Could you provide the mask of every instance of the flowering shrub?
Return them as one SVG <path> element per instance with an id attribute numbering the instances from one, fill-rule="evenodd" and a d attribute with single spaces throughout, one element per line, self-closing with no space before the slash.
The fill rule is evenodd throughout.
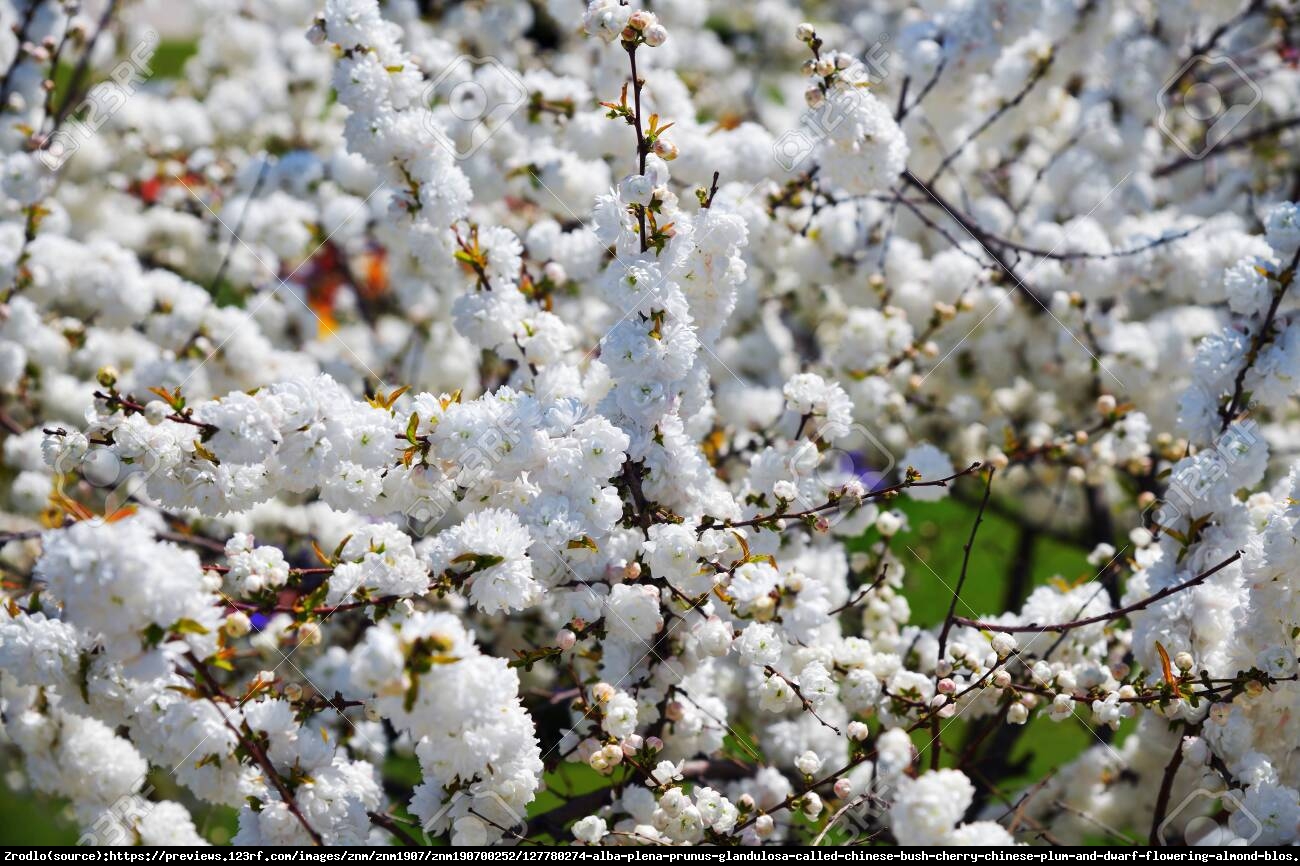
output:
<path id="1" fill-rule="evenodd" d="M 420 4 L 407 0 L 210 1 L 179 77 L 160 78 L 148 4 L 88 19 L 61 0 L 5 0 L 0 38 L 0 406 L 5 474 L 0 679 L 4 742 L 35 791 L 66 799 L 90 844 L 201 844 L 192 809 L 238 811 L 237 844 L 757 844 L 769 843 L 1032 844 L 1088 841 L 1294 843 L 1300 830 L 1296 637 L 1300 632 L 1300 470 L 1293 466 L 1300 376 L 1300 221 L 1294 129 L 1300 125 L 1296 8 L 1283 2 L 1120 3 L 1115 0 L 823 3 L 590 2 Z M 1036 777 L 1011 758 L 1022 730 L 1056 723 L 1087 731 L 1087 745 Z M 1095 576 L 1027 585 L 1033 545 L 1049 536 L 1083 546 Z M 971 520 L 940 527 L 963 555 L 929 562 L 913 548 L 912 523 L 957 498 Z M 974 559 L 993 511 L 1017 527 L 1019 580 L 985 571 Z M 973 610 L 962 591 L 1006 580 L 1004 610 Z M 940 622 L 913 622 L 907 589 L 944 599 Z"/>

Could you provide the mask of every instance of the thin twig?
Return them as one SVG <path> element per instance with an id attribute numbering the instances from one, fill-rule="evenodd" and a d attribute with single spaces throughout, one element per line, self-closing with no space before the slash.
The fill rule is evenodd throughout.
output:
<path id="1" fill-rule="evenodd" d="M 1146 608 L 1164 599 L 1200 584 L 1214 574 L 1242 558 L 1242 551 L 1237 551 L 1231 556 L 1209 569 L 1181 583 L 1166 588 L 1148 596 L 1137 602 L 1097 616 L 1060 623 L 1045 625 L 1034 624 L 1010 625 L 988 622 L 961 617 L 953 618 L 957 624 L 982 630 L 995 632 L 1014 633 L 1056 631 L 1067 631 L 1099 623 L 1111 621 Z"/>
<path id="2" fill-rule="evenodd" d="M 990 465 L 983 498 L 964 548 L 962 566 L 956 588 L 952 594 L 952 600 L 938 639 L 938 659 L 943 660 L 947 642 L 954 620 L 956 607 L 959 602 L 961 593 L 968 574 L 970 559 L 978 530 L 982 522 L 990 496 L 995 468 Z"/>

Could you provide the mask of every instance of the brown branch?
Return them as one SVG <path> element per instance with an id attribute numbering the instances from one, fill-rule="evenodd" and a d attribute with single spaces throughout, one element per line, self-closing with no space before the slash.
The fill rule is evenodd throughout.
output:
<path id="1" fill-rule="evenodd" d="M 99 39 L 110 24 L 117 10 L 118 0 L 109 0 L 99 21 L 96 30 L 87 44 L 70 78 L 65 97 L 52 121 L 49 137 L 53 136 L 61 127 L 75 105 L 79 105 L 84 95 L 83 87 L 90 63 Z"/>
<path id="2" fill-rule="evenodd" d="M 636 44 L 627 44 L 626 49 L 629 57 L 633 89 L 634 111 L 634 129 L 636 133 L 639 175 L 645 176 L 649 146 L 645 137 L 642 124 L 641 97 L 643 82 L 638 76 L 636 62 Z M 647 236 L 646 205 L 637 205 L 641 252 L 646 252 L 649 247 L 649 240 Z"/>
<path id="3" fill-rule="evenodd" d="M 999 252 L 991 247 L 987 232 L 970 218 L 955 208 L 938 193 L 909 170 L 905 170 L 902 177 L 905 182 L 929 196 L 981 246 L 1013 281 L 1016 289 L 1034 302 L 1035 306 L 1030 308 L 1036 312 L 1048 310 L 1045 303 L 1016 273 L 1012 264 Z"/>
<path id="4" fill-rule="evenodd" d="M 387 831 L 408 847 L 424 847 L 395 821 L 391 816 L 371 811 L 366 813 L 373 824 Z"/>
<path id="5" fill-rule="evenodd" d="M 1045 625 L 1034 624 L 1016 625 L 1006 625 L 959 617 L 954 620 L 957 624 L 987 631 L 1007 633 L 1042 632 L 1046 631 L 1063 632 L 1099 623 L 1111 621 L 1146 608 L 1164 599 L 1200 584 L 1214 574 L 1242 558 L 1242 551 L 1237 551 L 1231 556 L 1209 569 L 1181 583 L 1165 588 L 1134 603 L 1097 616 L 1061 623 Z"/>
<path id="6" fill-rule="evenodd" d="M 945 70 L 948 59 L 946 52 L 937 65 L 935 70 L 914 101 L 903 108 L 903 99 L 906 88 L 900 96 L 899 107 L 896 113 L 896 122 L 901 125 L 906 116 L 920 105 L 936 85 Z"/>
<path id="7" fill-rule="evenodd" d="M 1135 256 L 1186 238 L 1201 229 L 1205 223 L 1200 223 L 1188 229 L 1165 235 L 1143 244 L 1103 253 L 1076 252 L 1058 252 L 1030 246 L 1009 240 L 990 233 L 985 234 L 988 240 L 997 245 L 1036 257 L 1060 261 L 1087 260 L 1098 261 Z"/>
<path id="8" fill-rule="evenodd" d="M 943 661 L 947 641 L 954 621 L 955 609 L 960 599 L 960 595 L 968 574 L 970 558 L 978 530 L 983 520 L 985 511 L 989 500 L 995 468 L 990 465 L 983 498 L 964 548 L 962 566 L 956 588 L 952 594 L 952 600 L 938 639 L 938 660 Z"/>
<path id="9" fill-rule="evenodd" d="M 1182 736 L 1178 736 L 1175 741 L 1173 753 L 1164 770 L 1154 812 L 1149 838 L 1149 845 L 1154 846 L 1163 845 L 1163 840 L 1158 839 L 1158 832 L 1165 819 L 1171 797 L 1174 780 L 1183 760 L 1182 747 Z M 1183 730 L 1187 730 L 1187 725 L 1184 721 Z"/>
<path id="10" fill-rule="evenodd" d="M 1236 420 L 1244 394 L 1245 378 L 1256 362 L 1263 347 L 1270 338 L 1274 323 L 1283 297 L 1294 281 L 1297 269 L 1300 265 L 1300 249 L 1298 249 L 1286 270 L 1279 275 L 1279 286 L 1275 291 L 1269 307 L 1260 326 L 1253 336 L 1243 364 L 1235 376 L 1233 391 L 1229 402 L 1220 412 L 1222 422 L 1221 433 L 1227 430 L 1231 423 Z"/>
<path id="11" fill-rule="evenodd" d="M 129 414 L 145 413 L 145 405 L 122 396 L 115 391 L 110 393 L 96 390 L 92 396 L 105 401 L 109 409 L 121 408 Z M 217 433 L 219 428 L 214 425 L 196 420 L 191 415 L 192 409 L 186 409 L 184 413 L 174 412 L 166 416 L 166 420 L 189 425 L 199 428 L 205 433 Z"/>
<path id="12" fill-rule="evenodd" d="M 730 529 L 756 526 L 778 520 L 803 519 L 839 507 L 841 501 L 837 499 L 804 511 L 781 514 L 777 513 L 760 516 L 743 521 L 718 524 L 704 523 L 697 527 L 697 531 L 702 532 L 710 528 L 723 529 Z M 889 496 L 911 488 L 939 486 L 947 487 L 949 483 L 981 468 L 984 464 L 976 462 L 964 469 L 944 478 L 928 481 L 906 481 L 884 488 L 866 493 L 862 498 L 863 502 Z"/>
<path id="13" fill-rule="evenodd" d="M 1250 145 L 1255 142 L 1300 125 L 1300 115 L 1280 120 L 1221 142 L 1206 153 L 1196 157 L 1185 155 L 1152 171 L 1153 178 L 1162 178 L 1201 161 L 1205 158 L 1215 156 Z"/>
<path id="14" fill-rule="evenodd" d="M 314 844 L 320 846 L 324 844 L 321 836 L 311 825 L 301 811 L 287 785 L 252 732 L 235 725 L 221 712 L 223 721 L 258 765 L 279 794 L 284 805 L 299 822 L 312 840 Z M 206 687 L 208 700 L 216 706 L 218 697 L 230 700 L 203 663 L 191 651 L 185 655 L 196 675 L 196 686 L 200 678 Z"/>
<path id="15" fill-rule="evenodd" d="M 867 586 L 861 589 L 859 593 L 841 606 L 829 611 L 828 616 L 834 616 L 858 605 L 873 591 L 883 584 L 887 576 L 888 568 L 888 562 L 882 564 L 881 570 L 875 579 Z"/>
<path id="16" fill-rule="evenodd" d="M 1001 104 L 955 148 L 946 155 L 938 167 L 926 181 L 927 185 L 932 185 L 941 177 L 951 164 L 966 148 L 995 123 L 1009 112 L 1019 106 L 1027 96 L 1045 76 L 1054 62 L 1057 52 L 1057 45 L 1053 44 L 1049 49 L 1048 57 L 1038 63 L 1022 88 L 1013 98 Z"/>
<path id="17" fill-rule="evenodd" d="M 804 709 L 810 713 L 819 723 L 828 728 L 838 735 L 842 735 L 841 730 L 821 717 L 817 712 L 815 707 L 811 700 L 804 695 L 799 685 L 770 665 L 766 665 L 765 670 L 768 675 L 778 677 L 786 683 L 801 702 Z"/>
<path id="18" fill-rule="evenodd" d="M 711 185 L 706 195 L 701 201 L 701 208 L 706 209 L 711 207 L 715 196 L 718 190 L 718 184 L 720 176 L 720 171 L 713 172 Z"/>

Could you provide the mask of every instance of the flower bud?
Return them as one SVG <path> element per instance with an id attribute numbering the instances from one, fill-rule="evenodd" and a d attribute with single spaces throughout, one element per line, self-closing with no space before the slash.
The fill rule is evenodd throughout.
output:
<path id="1" fill-rule="evenodd" d="M 662 45 L 667 41 L 668 35 L 666 28 L 660 24 L 655 24 L 645 29 L 643 36 L 646 44 L 650 47 L 658 47 Z"/>
<path id="2" fill-rule="evenodd" d="M 170 407 L 165 403 L 159 400 L 154 400 L 146 404 L 144 412 L 145 418 L 148 424 L 152 426 L 156 426 L 162 423 L 170 413 Z"/>
<path id="3" fill-rule="evenodd" d="M 811 776 L 816 774 L 822 767 L 823 761 L 814 751 L 808 750 L 800 754 L 795 760 L 795 766 L 804 776 Z"/>
<path id="4" fill-rule="evenodd" d="M 1022 725 L 1027 722 L 1029 713 L 1027 707 L 1022 703 L 1017 702 L 1010 705 L 1007 712 L 1007 719 L 1010 724 L 1018 725 Z"/>
<path id="5" fill-rule="evenodd" d="M 663 159 L 669 161 L 676 159 L 678 155 L 678 147 L 668 139 L 660 138 L 654 142 L 654 153 Z"/>
<path id="6" fill-rule="evenodd" d="M 840 778 L 834 784 L 833 789 L 836 797 L 840 799 L 846 799 L 852 795 L 853 791 L 853 786 L 851 781 L 847 778 Z"/>
<path id="7" fill-rule="evenodd" d="M 802 22 L 797 27 L 795 33 L 796 39 L 802 42 L 809 42 L 815 37 L 815 28 L 810 22 Z"/>
<path id="8" fill-rule="evenodd" d="M 553 284 L 558 286 L 566 284 L 568 279 L 566 269 L 559 262 L 549 261 L 543 268 L 543 274 L 544 278 Z"/>
<path id="9" fill-rule="evenodd" d="M 993 640 L 989 641 L 998 658 L 1005 658 L 1016 650 L 1019 645 L 1014 637 L 1005 632 L 999 632 L 993 635 Z"/>
<path id="10" fill-rule="evenodd" d="M 875 527 L 881 535 L 887 538 L 891 537 L 901 529 L 902 525 L 902 520 L 897 514 L 891 511 L 883 511 L 878 516 L 875 523 Z"/>
<path id="11" fill-rule="evenodd" d="M 239 638 L 248 634 L 251 629 L 251 621 L 247 614 L 242 611 L 235 611 L 227 617 L 221 628 L 229 638 Z"/>
<path id="12" fill-rule="evenodd" d="M 1202 737 L 1194 736 L 1185 736 L 1182 740 L 1181 749 L 1184 759 L 1193 765 L 1203 765 L 1208 762 L 1210 755 L 1208 746 Z"/>
<path id="13" fill-rule="evenodd" d="M 282 689 L 282 694 L 285 699 L 290 701 L 295 702 L 301 699 L 303 695 L 303 688 L 297 683 L 290 682 L 285 684 Z"/>
<path id="14" fill-rule="evenodd" d="M 561 629 L 557 635 L 557 646 L 563 651 L 567 651 L 573 648 L 576 642 L 576 635 L 571 629 Z"/>

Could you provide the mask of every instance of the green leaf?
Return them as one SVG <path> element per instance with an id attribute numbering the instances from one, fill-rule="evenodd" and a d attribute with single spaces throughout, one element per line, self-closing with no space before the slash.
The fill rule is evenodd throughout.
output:
<path id="1" fill-rule="evenodd" d="M 143 630 L 143 637 L 147 645 L 151 647 L 155 647 L 159 645 L 166 636 L 166 631 L 160 626 L 154 623 L 152 623 Z"/>
<path id="2" fill-rule="evenodd" d="M 205 634 L 209 633 L 209 629 L 192 619 L 184 618 L 177 621 L 171 628 L 172 632 L 178 634 Z"/>

